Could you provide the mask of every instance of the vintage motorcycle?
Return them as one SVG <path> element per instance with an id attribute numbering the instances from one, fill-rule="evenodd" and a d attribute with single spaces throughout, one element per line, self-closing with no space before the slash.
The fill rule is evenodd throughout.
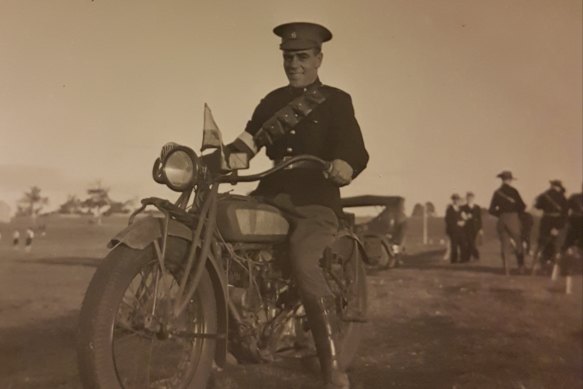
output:
<path id="1" fill-rule="evenodd" d="M 217 168 L 207 155 L 199 157 L 191 148 L 168 142 L 154 164 L 153 179 L 181 194 L 175 203 L 159 198 L 143 198 L 141 208 L 131 215 L 128 226 L 109 242 L 112 249 L 99 266 L 88 287 L 81 309 L 77 341 L 78 363 L 82 382 L 85 388 L 206 388 L 214 367 L 224 367 L 229 353 L 242 363 L 263 363 L 287 357 L 308 358 L 314 354 L 313 342 L 303 309 L 286 261 L 286 238 L 289 226 L 281 210 L 259 199 L 219 192 L 220 185 L 256 181 L 284 169 L 294 168 L 299 164 L 327 170 L 329 163 L 312 156 L 297 156 L 259 174 L 240 176 L 238 170 L 249 167 L 245 155 L 233 153 L 227 159 L 222 152 L 214 152 L 221 160 Z M 332 313 L 341 364 L 348 368 L 355 355 L 362 333 L 362 320 L 351 319 L 357 311 L 362 318 L 366 313 L 367 299 L 363 249 L 356 235 L 345 229 L 340 231 L 337 240 L 325 252 L 320 262 L 330 287 L 336 298 Z"/>

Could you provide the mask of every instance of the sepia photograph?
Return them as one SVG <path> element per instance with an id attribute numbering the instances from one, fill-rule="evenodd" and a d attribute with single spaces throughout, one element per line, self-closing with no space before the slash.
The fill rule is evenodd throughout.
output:
<path id="1" fill-rule="evenodd" d="M 0 389 L 583 389 L 583 2 L 579 0 L 297 0 L 293 2 L 215 0 L 0 0 Z"/>

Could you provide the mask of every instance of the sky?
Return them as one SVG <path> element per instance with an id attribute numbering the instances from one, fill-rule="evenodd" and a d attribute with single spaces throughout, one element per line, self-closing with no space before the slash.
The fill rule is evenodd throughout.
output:
<path id="1" fill-rule="evenodd" d="M 151 166 L 162 145 L 170 140 L 200 149 L 204 102 L 209 104 L 226 142 L 240 134 L 258 101 L 271 90 L 286 84 L 278 39 L 271 31 L 275 25 L 292 21 L 310 21 L 326 25 L 335 37 L 323 46 L 324 60 L 319 74 L 322 82 L 350 92 L 371 159 L 368 167 L 351 185 L 343 189 L 343 196 L 369 194 L 405 196 L 409 210 L 417 202 L 432 201 L 440 214 L 453 192 L 475 191 L 478 203 L 487 206 L 494 189 L 500 184 L 495 174 L 509 168 L 518 178 L 516 185 L 529 205 L 548 185 L 548 179 L 562 179 L 569 192 L 580 191 L 583 178 L 582 63 L 582 2 L 578 0 L 385 0 L 297 0 L 290 2 L 259 0 L 234 1 L 88 0 L 0 0 L 0 199 L 13 206 L 26 190 L 36 184 L 51 199 L 48 209 L 55 208 L 71 193 L 83 197 L 87 189 L 100 179 L 116 201 L 155 195 L 173 198 L 177 195 L 151 180 Z M 269 161 L 262 155 L 251 162 L 253 173 L 269 167 Z M 245 192 L 249 186 L 237 186 L 235 191 Z"/>

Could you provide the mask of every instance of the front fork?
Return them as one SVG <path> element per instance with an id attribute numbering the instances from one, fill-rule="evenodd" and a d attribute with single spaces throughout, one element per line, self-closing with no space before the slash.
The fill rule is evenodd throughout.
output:
<path id="1" fill-rule="evenodd" d="M 194 231 L 189 251 L 185 260 L 185 267 L 179 283 L 179 291 L 172 308 L 172 316 L 177 319 L 184 311 L 194 295 L 202 277 L 207 261 L 212 254 L 211 249 L 216 227 L 217 198 L 218 184 L 213 184 L 203 203 L 198 217 L 194 218 L 192 227 Z M 161 241 L 154 239 L 154 246 L 160 270 L 157 277 L 156 286 L 158 285 L 158 280 L 166 274 L 166 256 L 168 241 L 170 220 L 173 216 L 187 219 L 185 210 L 189 195 L 183 194 L 175 204 L 163 199 L 151 198 L 142 200 L 142 206 L 130 216 L 129 224 L 133 223 L 136 216 L 143 211 L 149 204 L 154 206 L 164 215 L 162 228 Z"/>

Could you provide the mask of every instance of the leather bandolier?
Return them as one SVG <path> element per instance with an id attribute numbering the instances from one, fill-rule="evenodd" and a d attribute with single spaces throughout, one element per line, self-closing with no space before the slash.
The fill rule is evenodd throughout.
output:
<path id="1" fill-rule="evenodd" d="M 327 99 L 321 91 L 321 86 L 316 84 L 306 89 L 304 93 L 290 102 L 285 106 L 277 111 L 272 117 L 265 121 L 261 128 L 257 132 L 253 138 L 258 147 L 267 146 L 273 144 L 276 140 L 285 135 L 294 128 L 309 115 L 312 111 Z"/>

